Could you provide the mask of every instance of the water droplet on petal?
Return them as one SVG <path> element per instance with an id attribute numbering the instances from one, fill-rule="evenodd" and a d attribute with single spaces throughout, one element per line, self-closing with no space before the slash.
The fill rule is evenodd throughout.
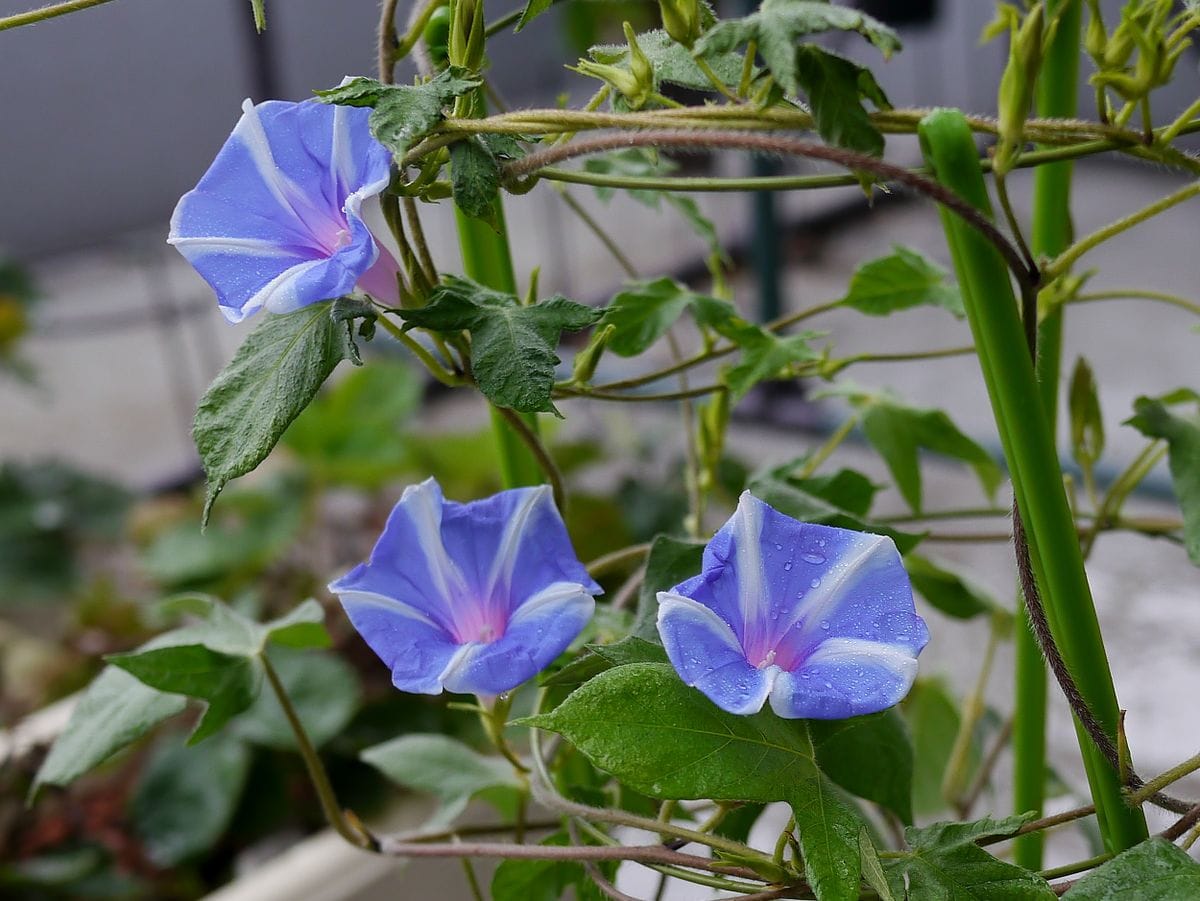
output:
<path id="1" fill-rule="evenodd" d="M 784 547 L 780 544 L 776 543 L 774 546 L 777 551 L 781 551 Z"/>
<path id="2" fill-rule="evenodd" d="M 811 580 L 810 585 L 813 589 L 818 588 L 821 584 L 821 579 L 815 578 Z"/>
<path id="3" fill-rule="evenodd" d="M 827 558 L 822 555 L 814 553 L 805 553 L 801 555 L 804 561 L 813 565 L 820 565 L 825 563 Z"/>
<path id="4" fill-rule="evenodd" d="M 830 623 L 827 619 L 820 622 L 820 627 L 822 630 L 827 631 L 830 629 Z"/>
<path id="5" fill-rule="evenodd" d="M 833 687 L 831 682 L 827 681 L 824 684 L 824 685 L 826 689 L 832 689 Z"/>
<path id="6" fill-rule="evenodd" d="M 783 567 L 785 571 L 791 571 L 793 565 L 793 561 L 786 561 Z"/>

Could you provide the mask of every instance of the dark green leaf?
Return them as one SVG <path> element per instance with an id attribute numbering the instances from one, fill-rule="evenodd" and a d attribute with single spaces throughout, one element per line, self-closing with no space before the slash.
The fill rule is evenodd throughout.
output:
<path id="1" fill-rule="evenodd" d="M 867 516 L 875 495 L 883 487 L 874 483 L 866 475 L 854 470 L 842 469 L 827 475 L 815 475 L 802 478 L 785 478 L 788 484 L 857 516 Z"/>
<path id="2" fill-rule="evenodd" d="M 338 657 L 330 654 L 282 650 L 270 653 L 271 661 L 289 699 L 314 746 L 320 747 L 337 735 L 347 726 L 359 707 L 361 695 L 358 679 L 353 669 Z M 297 746 L 294 732 L 273 691 L 260 693 L 254 704 L 236 719 L 233 725 L 235 734 L 244 740 L 267 747 L 283 750 L 295 750 Z"/>
<path id="3" fill-rule="evenodd" d="M 578 685 L 611 668 L 632 663 L 667 663 L 666 653 L 662 646 L 634 635 L 630 635 L 610 645 L 590 645 L 586 654 L 541 682 L 545 685 Z"/>
<path id="4" fill-rule="evenodd" d="M 268 315 L 249 335 L 226 368 L 217 377 L 199 402 L 192 433 L 207 475 L 208 491 L 202 521 L 207 522 L 215 498 L 230 480 L 253 470 L 265 459 L 288 426 L 310 402 L 320 387 L 339 362 L 354 356 L 345 325 L 331 319 L 329 303 L 319 303 L 286 315 Z"/>
<path id="5" fill-rule="evenodd" d="M 516 722 L 561 733 L 593 763 L 636 790 L 656 798 L 768 801 L 783 800 L 797 783 L 815 780 L 817 772 L 812 745 L 802 723 L 782 720 L 769 713 L 741 717 L 721 711 L 698 691 L 684 685 L 669 664 L 632 664 L 607 670 L 575 691 L 553 711 Z"/>
<path id="6" fill-rule="evenodd" d="M 187 701 L 178 695 L 161 692 L 145 684 L 119 668 L 107 666 L 86 690 L 74 709 L 65 729 L 58 737 L 36 775 L 30 796 L 45 784 L 65 786 L 138 739 L 162 721 L 183 711 Z"/>
<path id="7" fill-rule="evenodd" d="M 1065 897 L 1073 901 L 1127 901 L 1135 898 L 1139 901 L 1190 901 L 1200 896 L 1200 864 L 1181 849 L 1165 839 L 1154 837 L 1124 852 L 1084 877 L 1068 891 Z"/>
<path id="8" fill-rule="evenodd" d="M 498 162 L 480 139 L 471 136 L 450 146 L 450 171 L 454 202 L 467 215 L 485 222 L 496 231 L 500 230 L 497 212 L 499 198 L 500 170 Z"/>
<path id="9" fill-rule="evenodd" d="M 530 305 L 521 305 L 515 296 L 504 294 L 462 278 L 450 278 L 432 292 L 428 306 L 403 311 L 406 327 L 421 326 L 440 332 L 453 332 L 465 329 L 471 333 L 471 367 L 481 391 L 495 404 L 522 412 L 555 412 L 550 396 L 554 381 L 554 367 L 560 362 L 555 352 L 562 330 L 579 330 L 592 325 L 602 316 L 602 312 L 558 296 Z"/>
<path id="10" fill-rule="evenodd" d="M 684 311 L 695 302 L 698 295 L 668 276 L 653 280 L 632 283 L 614 296 L 604 311 L 603 323 L 616 326 L 606 347 L 620 356 L 629 357 L 641 354 L 665 334 Z"/>
<path id="11" fill-rule="evenodd" d="M 213 734 L 234 716 L 246 709 L 253 703 L 261 687 L 261 671 L 254 660 L 244 656 L 216 652 L 201 644 L 187 644 L 108 656 L 108 661 L 128 672 L 147 685 L 160 691 L 189 696 L 207 702 L 205 713 L 188 741 L 194 744 Z"/>
<path id="12" fill-rule="evenodd" d="M 329 647 L 332 641 L 324 625 L 325 611 L 319 602 L 310 598 L 282 616 L 263 625 L 266 641 L 296 649 Z"/>
<path id="13" fill-rule="evenodd" d="M 894 710 L 888 710 L 880 713 L 843 720 L 811 721 L 809 727 L 820 767 L 829 778 L 854 795 L 881 804 L 907 824 L 912 823 L 913 747 L 904 719 Z"/>
<path id="14" fill-rule="evenodd" d="M 903 560 L 913 586 L 931 605 L 949 616 L 960 619 L 969 619 L 981 614 L 992 613 L 1000 609 L 999 604 L 984 591 L 965 577 L 936 564 L 927 558 L 910 553 Z"/>
<path id="15" fill-rule="evenodd" d="M 905 831 L 906 842 L 917 850 L 944 850 L 972 843 L 983 838 L 1007 837 L 1013 835 L 1024 825 L 1036 817 L 1030 812 L 1000 819 L 988 818 L 965 822 L 938 822 L 922 827 L 908 827 Z"/>
<path id="16" fill-rule="evenodd" d="M 1073 456 L 1085 472 L 1089 473 L 1103 452 L 1105 437 L 1096 381 L 1091 368 L 1083 357 L 1078 357 L 1071 377 L 1068 396 L 1071 441 Z"/>
<path id="17" fill-rule="evenodd" d="M 880 316 L 922 305 L 936 306 L 946 309 L 959 319 L 965 316 L 962 298 L 957 286 L 949 282 L 947 272 L 916 251 L 896 244 L 891 254 L 860 265 L 852 276 L 847 293 L 840 303 L 868 315 Z"/>
<path id="18" fill-rule="evenodd" d="M 871 838 L 869 829 L 862 827 L 859 832 L 859 842 L 860 860 L 863 880 L 879 897 L 880 901 L 895 901 L 895 897 L 892 893 L 881 864 L 877 850 Z"/>
<path id="19" fill-rule="evenodd" d="M 594 896 L 598 900 L 604 896 L 591 894 L 594 888 L 581 864 L 567 861 L 529 860 L 506 859 L 497 867 L 490 886 L 491 901 L 559 901 L 567 896 L 568 889 L 574 887 L 578 901 L 590 901 Z M 560 831 L 542 840 L 539 845 L 564 846 L 571 844 L 570 838 Z M 610 879 L 614 872 L 609 872 Z"/>
<path id="20" fill-rule="evenodd" d="M 906 553 L 922 541 L 923 535 L 903 532 L 872 522 L 834 504 L 815 493 L 810 493 L 802 487 L 809 480 L 783 479 L 774 471 L 752 476 L 748 488 L 755 496 L 789 516 L 804 521 L 888 536 L 893 540 L 901 553 Z"/>
<path id="21" fill-rule="evenodd" d="M 199 747 L 190 747 L 172 735 L 158 745 L 139 775 L 130 804 L 130 813 L 134 828 L 149 859 L 159 867 L 170 868 L 211 848 L 227 829 L 242 793 L 251 760 L 250 749 L 234 737 L 222 736 Z"/>
<path id="22" fill-rule="evenodd" d="M 356 78 L 336 88 L 315 93 L 326 103 L 374 108 L 370 118 L 370 128 L 375 137 L 399 158 L 441 121 L 443 108 L 453 99 L 478 87 L 481 82 L 468 76 L 464 70 L 452 66 L 444 70 L 429 82 L 417 85 L 386 85 L 372 79 Z"/>
<path id="23" fill-rule="evenodd" d="M 640 590 L 634 635 L 653 643 L 659 642 L 657 628 L 658 592 L 668 590 L 680 583 L 700 573 L 704 544 L 699 542 L 682 540 L 664 534 L 655 538 L 646 562 L 646 571 Z"/>
<path id="24" fill-rule="evenodd" d="M 805 867 L 805 874 L 819 901 L 855 901 L 859 896 L 861 865 L 859 834 L 863 826 L 860 816 L 825 776 L 818 772 L 814 778 L 806 781 L 792 796 L 791 804 L 799 836 Z"/>
<path id="25" fill-rule="evenodd" d="M 818 132 L 824 140 L 832 144 L 876 156 L 882 155 L 885 139 L 872 122 L 862 102 L 865 98 L 881 109 L 890 108 L 887 98 L 869 70 L 848 59 L 813 45 L 804 45 L 797 49 L 795 56 L 796 66 L 795 77 L 808 99 Z"/>
<path id="26" fill-rule="evenodd" d="M 511 814 L 520 793 L 524 790 L 510 763 L 502 758 L 482 755 L 461 742 L 447 736 L 435 734 L 409 734 L 366 749 L 360 755 L 363 760 L 380 771 L 391 781 L 411 789 L 433 794 L 442 802 L 442 810 L 436 820 L 447 823 L 459 814 L 471 798 L 481 795 L 499 807 L 502 813 Z"/>
<path id="27" fill-rule="evenodd" d="M 1164 439 L 1168 442 L 1168 462 L 1175 493 L 1183 515 L 1185 545 L 1190 559 L 1195 565 L 1200 565 L 1200 417 L 1194 414 L 1190 418 L 1173 414 L 1162 400 L 1140 396 L 1135 402 L 1135 416 L 1126 421 L 1148 437 Z M 1167 401 L 1192 399 L 1187 392 L 1168 397 Z"/>
<path id="28" fill-rule="evenodd" d="M 689 50 L 671 38 L 665 30 L 655 29 L 637 35 L 637 43 L 653 69 L 656 91 L 660 83 L 667 83 L 698 91 L 715 91 L 713 84 L 696 63 Z M 737 85 L 741 79 L 743 59 L 741 54 L 731 51 L 706 54 L 706 61 L 721 81 L 727 85 Z M 630 54 L 628 44 L 592 46 L 587 53 L 598 63 L 630 70 Z"/>

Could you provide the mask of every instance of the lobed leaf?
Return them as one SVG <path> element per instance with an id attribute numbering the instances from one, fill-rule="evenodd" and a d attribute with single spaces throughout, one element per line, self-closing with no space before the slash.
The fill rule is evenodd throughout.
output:
<path id="1" fill-rule="evenodd" d="M 820 768 L 830 779 L 854 795 L 879 804 L 893 812 L 905 824 L 912 823 L 913 749 L 908 729 L 900 715 L 893 708 L 879 713 L 842 720 L 809 721 L 809 729 Z"/>
<path id="2" fill-rule="evenodd" d="M 1141 901 L 1189 901 L 1200 896 L 1200 864 L 1181 849 L 1163 838 L 1152 837 L 1115 857 L 1079 880 L 1064 896 L 1071 901 L 1121 901 L 1135 897 Z"/>
<path id="3" fill-rule="evenodd" d="M 949 281 L 947 272 L 913 249 L 896 244 L 890 255 L 861 264 L 852 275 L 847 293 L 840 303 L 868 315 L 881 316 L 923 305 L 941 307 L 960 319 L 965 316 L 961 294 L 956 285 Z"/>
<path id="4" fill-rule="evenodd" d="M 1148 437 L 1166 440 L 1168 445 L 1168 465 L 1177 499 L 1183 515 L 1185 545 L 1191 562 L 1200 566 L 1200 417 L 1194 414 L 1189 417 L 1174 414 L 1168 408 L 1168 403 L 1197 400 L 1195 393 L 1185 390 L 1158 399 L 1140 396 L 1135 402 L 1135 415 L 1126 421 Z"/>

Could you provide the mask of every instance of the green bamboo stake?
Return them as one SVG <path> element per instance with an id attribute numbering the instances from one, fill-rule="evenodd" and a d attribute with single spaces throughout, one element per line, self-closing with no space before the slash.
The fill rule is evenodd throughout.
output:
<path id="1" fill-rule="evenodd" d="M 1109 736 L 1116 736 L 1118 709 L 1113 683 L 1054 444 L 1022 328 L 1008 269 L 995 247 L 953 215 L 943 209 L 942 218 L 986 384 L 1027 537 L 1036 581 L 1040 589 L 1050 629 L 1085 701 Z M 925 158 L 940 182 L 990 216 L 992 210 L 979 166 L 975 142 L 964 116 L 955 110 L 936 110 L 921 121 L 919 133 Z M 1077 725 L 1082 755 L 1106 848 L 1113 853 L 1129 848 L 1149 836 L 1142 811 L 1124 805 L 1119 777 Z"/>
<path id="2" fill-rule="evenodd" d="M 1035 811 L 1039 817 L 1043 814 L 1046 779 L 1046 729 L 1047 677 L 1045 663 L 1032 633 L 1025 608 L 1021 604 L 1015 636 L 1015 705 L 1013 731 L 1013 812 Z M 1081 32 L 1081 2 L 1077 0 L 1051 0 L 1047 4 L 1048 18 L 1061 11 L 1054 37 L 1046 49 L 1037 87 L 1037 113 L 1039 117 L 1072 118 L 1076 115 Z M 1072 162 L 1063 161 L 1042 165 L 1035 170 L 1031 248 L 1036 258 L 1056 256 L 1069 246 L 1072 236 L 1070 209 Z M 1041 322 L 1038 329 L 1038 355 L 1035 371 L 1051 437 L 1057 435 L 1057 413 L 1064 311 L 1061 305 Z M 1014 861 L 1019 865 L 1036 871 L 1043 867 L 1044 832 L 1034 832 L 1014 839 Z"/>
<path id="3" fill-rule="evenodd" d="M 496 230 L 492 229 L 487 223 L 469 216 L 455 204 L 455 217 L 464 271 L 469 278 L 494 289 L 517 295 L 517 287 L 501 197 L 497 190 L 494 203 Z M 509 488 L 539 484 L 547 480 L 534 455 L 499 411 L 493 408 L 491 412 L 492 429 L 498 452 L 503 488 Z M 449 41 L 449 62 L 476 71 L 481 68 L 485 40 L 482 0 L 454 0 L 451 9 L 451 33 Z M 460 117 L 482 118 L 487 114 L 483 88 L 459 99 L 455 111 Z M 534 436 L 539 432 L 536 414 L 520 414 Z"/>

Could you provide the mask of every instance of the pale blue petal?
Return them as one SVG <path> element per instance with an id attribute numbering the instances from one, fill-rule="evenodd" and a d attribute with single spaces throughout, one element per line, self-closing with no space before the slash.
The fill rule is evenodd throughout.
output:
<path id="1" fill-rule="evenodd" d="M 548 586 L 562 581 L 585 585 L 590 594 L 600 594 L 601 590 L 578 560 L 548 485 L 507 490 L 487 498 L 464 504 L 445 501 L 441 528 L 445 545 L 458 564 L 473 593 L 496 607 L 495 613 L 507 617 Z"/>
<path id="2" fill-rule="evenodd" d="M 343 607 L 356 630 L 391 671 L 393 684 L 399 689 L 413 693 L 438 694 L 444 689 L 439 677 L 459 648 L 452 637 L 418 610 L 391 599 L 363 592 L 341 590 L 340 594 Z"/>
<path id="3" fill-rule="evenodd" d="M 590 619 L 594 610 L 594 601 L 588 587 L 561 581 L 549 586 L 527 601 L 511 619 L 503 636 L 493 642 L 472 644 L 440 677 L 446 689 L 455 692 L 494 696 L 510 691 L 532 678 L 557 658 L 579 634 Z"/>
<path id="4" fill-rule="evenodd" d="M 904 648 L 868 641 L 834 638 L 820 645 L 796 671 L 779 673 L 770 697 L 771 706 L 779 716 L 788 718 L 841 719 L 881 711 L 898 703 L 909 692 L 917 672 L 917 657 Z"/>
<path id="5" fill-rule="evenodd" d="M 713 611 L 690 598 L 667 592 L 660 592 L 657 622 L 659 635 L 670 661 L 685 683 L 698 689 L 720 708 L 733 714 L 746 715 L 758 712 L 766 701 L 778 672 L 777 667 L 767 666 L 761 669 L 748 662 L 737 637 L 729 625 Z"/>

